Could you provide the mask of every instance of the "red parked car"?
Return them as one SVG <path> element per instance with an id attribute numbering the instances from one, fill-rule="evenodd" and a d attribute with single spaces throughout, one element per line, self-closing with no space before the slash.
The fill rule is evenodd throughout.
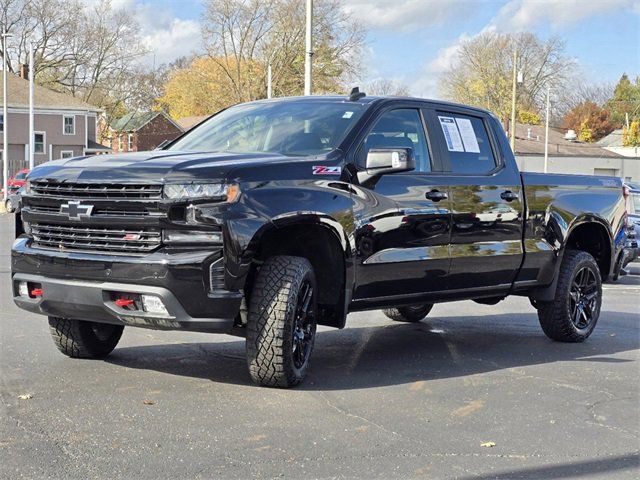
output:
<path id="1" fill-rule="evenodd" d="M 8 193 L 10 194 L 14 193 L 21 187 L 25 185 L 26 181 L 26 177 L 30 170 L 28 169 L 23 169 L 16 172 L 15 176 L 8 178 Z"/>

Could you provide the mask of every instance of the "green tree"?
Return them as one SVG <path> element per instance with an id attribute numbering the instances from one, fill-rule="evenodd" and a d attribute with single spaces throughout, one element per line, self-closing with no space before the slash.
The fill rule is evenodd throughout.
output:
<path id="1" fill-rule="evenodd" d="M 629 115 L 629 121 L 640 119 L 640 76 L 638 76 L 632 82 L 626 73 L 621 76 L 615 87 L 613 97 L 607 102 L 605 106 L 611 113 L 611 121 L 618 128 L 626 123 L 626 116 Z"/>

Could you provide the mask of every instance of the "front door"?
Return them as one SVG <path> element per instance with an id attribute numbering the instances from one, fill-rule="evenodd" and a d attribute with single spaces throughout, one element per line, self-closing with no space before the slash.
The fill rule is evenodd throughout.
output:
<path id="1" fill-rule="evenodd" d="M 493 119 L 480 113 L 475 115 L 466 110 L 453 109 L 445 111 L 439 110 L 430 111 L 433 132 L 439 137 L 440 153 L 443 158 L 451 197 L 452 227 L 450 252 L 451 265 L 448 277 L 450 290 L 489 289 L 499 286 L 507 288 L 513 281 L 523 258 L 522 243 L 523 208 L 520 175 L 513 165 L 507 165 L 506 160 L 501 154 L 491 127 Z"/>
<path id="2" fill-rule="evenodd" d="M 421 112 L 414 108 L 398 108 L 382 113 L 366 136 L 361 148 L 360 158 L 366 158 L 366 152 L 371 148 L 412 147 L 416 160 L 416 171 L 383 175 L 370 185 L 357 187 L 359 194 L 355 196 L 354 213 L 357 222 L 356 241 L 358 268 L 354 300 L 370 299 L 388 297 L 419 297 L 422 293 L 436 291 L 444 288 L 444 281 L 449 269 L 449 245 L 451 222 L 449 192 L 438 177 L 430 175 L 433 168 Z"/>

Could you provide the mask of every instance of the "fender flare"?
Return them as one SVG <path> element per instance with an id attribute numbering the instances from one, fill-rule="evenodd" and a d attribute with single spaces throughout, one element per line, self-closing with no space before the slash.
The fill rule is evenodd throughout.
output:
<path id="1" fill-rule="evenodd" d="M 574 219 L 570 225 L 559 249 L 556 264 L 554 268 L 554 272 L 553 281 L 547 286 L 535 290 L 531 297 L 538 302 L 549 302 L 554 300 L 556 292 L 559 273 L 568 241 L 577 227 L 585 224 L 594 223 L 603 227 L 606 231 L 611 253 L 609 267 L 611 272 L 611 259 L 615 258 L 615 247 L 610 227 L 607 221 L 598 215 L 590 214 L 581 214 Z"/>

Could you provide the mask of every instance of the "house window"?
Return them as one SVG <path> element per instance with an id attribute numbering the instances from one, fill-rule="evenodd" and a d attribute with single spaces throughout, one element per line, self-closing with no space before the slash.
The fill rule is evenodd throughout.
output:
<path id="1" fill-rule="evenodd" d="M 34 153 L 37 154 L 44 154 L 45 152 L 45 132 L 34 132 Z"/>
<path id="2" fill-rule="evenodd" d="M 64 150 L 62 151 L 61 152 L 61 159 L 71 158 L 74 156 L 74 152 L 71 150 Z"/>
<path id="3" fill-rule="evenodd" d="M 65 115 L 64 117 L 63 115 L 63 134 L 66 135 L 75 135 L 75 116 L 73 115 L 68 115 L 70 116 Z"/>
<path id="4" fill-rule="evenodd" d="M 128 151 L 133 151 L 133 134 L 129 133 L 131 134 L 128 134 Z"/>
<path id="5" fill-rule="evenodd" d="M 0 132 L 3 132 L 4 130 L 4 115 L 2 114 L 0 114 Z"/>
<path id="6" fill-rule="evenodd" d="M 119 133 L 118 136 L 118 151 L 121 152 L 123 151 L 123 144 L 122 137 Z"/>

